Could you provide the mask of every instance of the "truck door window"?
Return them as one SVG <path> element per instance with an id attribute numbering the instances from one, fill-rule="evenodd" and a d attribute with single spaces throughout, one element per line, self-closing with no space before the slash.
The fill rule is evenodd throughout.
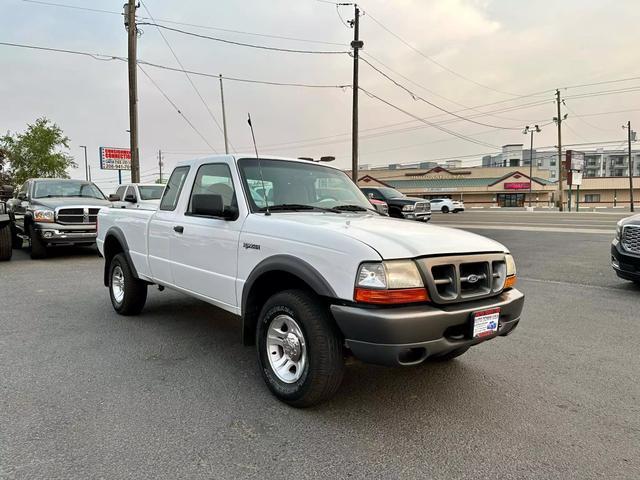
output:
<path id="1" fill-rule="evenodd" d="M 174 169 L 165 188 L 159 209 L 162 210 L 172 211 L 176 208 L 179 197 L 189 170 L 189 166 L 182 166 Z"/>
<path id="2" fill-rule="evenodd" d="M 126 188 L 126 186 L 120 186 L 116 191 L 116 193 L 115 194 L 121 199 L 119 200 L 124 200 L 124 195 Z"/>
<path id="3" fill-rule="evenodd" d="M 225 208 L 237 206 L 235 191 L 230 170 L 227 164 L 205 164 L 198 169 L 189 201 L 188 213 L 191 213 L 191 200 L 195 194 L 213 194 L 221 196 Z"/>

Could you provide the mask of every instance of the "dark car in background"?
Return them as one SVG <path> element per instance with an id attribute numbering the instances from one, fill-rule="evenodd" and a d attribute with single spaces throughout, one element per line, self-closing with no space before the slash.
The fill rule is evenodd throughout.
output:
<path id="1" fill-rule="evenodd" d="M 640 214 L 620 220 L 617 225 L 615 237 L 611 246 L 611 264 L 618 277 L 640 284 Z"/>
<path id="2" fill-rule="evenodd" d="M 429 201 L 421 198 L 409 197 L 398 191 L 389 187 L 363 187 L 361 189 L 368 198 L 385 202 L 388 206 L 389 212 L 389 216 L 394 217 L 428 222 L 431 218 L 431 210 Z"/>
<path id="3" fill-rule="evenodd" d="M 9 210 L 15 223 L 16 238 L 20 240 L 29 240 L 31 247 L 31 258 L 46 258 L 48 247 L 58 245 L 95 245 L 97 215 L 100 209 L 111 205 L 100 189 L 92 182 L 68 179 L 29 179 L 21 186 L 14 199 L 8 202 Z"/>

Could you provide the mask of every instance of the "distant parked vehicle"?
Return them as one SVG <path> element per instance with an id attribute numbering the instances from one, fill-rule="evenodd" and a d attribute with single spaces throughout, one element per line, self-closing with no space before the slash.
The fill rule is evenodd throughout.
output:
<path id="1" fill-rule="evenodd" d="M 113 203 L 113 207 L 118 208 L 135 208 L 153 210 L 158 208 L 162 194 L 164 190 L 164 185 L 160 184 L 148 184 L 135 183 L 120 185 L 116 191 L 116 193 L 109 196 L 109 200 Z"/>
<path id="2" fill-rule="evenodd" d="M 389 208 L 386 202 L 372 198 L 368 198 L 370 202 L 380 214 L 384 215 L 388 215 Z"/>
<path id="3" fill-rule="evenodd" d="M 0 200 L 0 261 L 7 261 L 11 259 L 12 255 L 12 247 L 13 227 L 11 218 L 7 211 L 6 206 L 4 201 Z"/>
<path id="4" fill-rule="evenodd" d="M 450 199 L 446 198 L 441 198 L 439 199 L 430 199 L 431 209 L 433 211 L 439 211 L 442 213 L 457 213 L 465 210 L 463 202 L 459 201 L 454 201 Z"/>
<path id="5" fill-rule="evenodd" d="M 94 245 L 96 237 L 96 219 L 100 209 L 111 204 L 95 184 L 86 181 L 67 179 L 31 179 L 26 181 L 18 191 L 15 198 L 7 202 L 15 226 L 16 238 L 20 240 L 27 239 L 31 245 L 31 258 L 46 258 L 48 247 L 56 245 Z"/>
<path id="6" fill-rule="evenodd" d="M 360 189 L 368 198 L 380 201 L 384 201 L 388 206 L 389 212 L 389 216 L 397 218 L 403 218 L 413 220 L 418 220 L 428 222 L 431 218 L 431 210 L 428 201 L 421 198 L 408 197 L 402 193 L 390 187 L 365 187 Z"/>
<path id="7" fill-rule="evenodd" d="M 640 285 L 640 215 L 635 215 L 618 221 L 615 237 L 611 246 L 611 263 L 614 270 L 618 276 L 623 279 L 632 281 Z"/>

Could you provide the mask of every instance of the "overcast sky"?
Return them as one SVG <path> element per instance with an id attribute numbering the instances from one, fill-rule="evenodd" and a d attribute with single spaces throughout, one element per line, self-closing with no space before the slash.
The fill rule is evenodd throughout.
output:
<path id="1" fill-rule="evenodd" d="M 570 0 L 362 0 L 361 37 L 365 41 L 364 57 L 375 64 L 375 58 L 398 73 L 376 65 L 426 100 L 451 111 L 498 102 L 504 103 L 458 113 L 490 126 L 479 125 L 449 116 L 421 101 L 417 101 L 363 63 L 360 68 L 361 86 L 413 115 L 435 121 L 452 120 L 444 128 L 492 146 L 529 141 L 519 130 L 528 123 L 548 124 L 555 114 L 554 88 L 640 76 L 637 38 L 638 0 Z M 114 190 L 117 173 L 98 170 L 98 146 L 128 146 L 127 64 L 119 61 L 100 61 L 85 57 L 0 46 L 0 131 L 19 131 L 42 115 L 56 122 L 71 139 L 71 154 L 83 164 L 81 145 L 88 145 L 93 177 L 107 192 Z M 351 89 L 320 89 L 259 85 L 226 81 L 225 92 L 230 139 L 236 150 L 246 152 L 253 150 L 245 116 L 251 111 L 259 150 L 272 155 L 301 156 L 335 155 L 338 166 L 350 166 Z M 343 44 L 314 43 L 262 37 L 188 26 L 171 26 L 225 39 L 284 48 L 315 50 L 346 50 L 354 32 L 343 24 L 333 5 L 312 0 L 182 0 L 146 0 L 146 6 L 155 18 L 226 29 Z M 259 50 L 204 40 L 167 31 L 165 35 L 186 69 L 249 79 L 334 85 L 351 84 L 352 60 L 348 55 L 309 55 Z M 44 5 L 15 0 L 0 0 L 0 41 L 126 56 L 126 35 L 121 16 Z M 458 156 L 495 152 L 495 147 L 479 145 L 429 126 L 362 93 L 360 97 L 361 164 L 402 163 Z M 212 150 L 143 75 L 139 72 L 139 109 L 141 165 L 144 180 L 152 180 L 157 168 L 157 151 L 164 150 L 167 171 L 180 159 L 204 155 Z M 566 100 L 568 117 L 563 133 L 564 144 L 626 139 L 621 125 L 629 120 L 640 125 L 640 91 Z M 147 67 L 147 72 L 218 152 L 224 149 L 221 134 L 184 74 Z M 139 40 L 139 59 L 173 67 L 179 66 L 155 26 L 145 25 Z M 221 124 L 219 84 L 214 78 L 191 76 L 216 118 Z M 54 0 L 58 3 L 120 12 L 123 0 Z M 640 86 L 639 80 L 562 90 L 565 96 Z M 541 146 L 556 145 L 555 125 L 547 125 L 535 140 Z M 509 108 L 530 103 L 540 105 L 479 117 L 477 112 Z M 407 47 L 381 27 L 376 21 L 412 44 L 433 62 Z M 340 7 L 340 13 L 345 20 L 353 18 L 353 7 Z M 85 172 L 78 168 L 71 176 L 81 178 Z M 547 93 L 520 98 L 516 97 L 542 91 Z M 631 109 L 625 113 L 590 115 Z"/>

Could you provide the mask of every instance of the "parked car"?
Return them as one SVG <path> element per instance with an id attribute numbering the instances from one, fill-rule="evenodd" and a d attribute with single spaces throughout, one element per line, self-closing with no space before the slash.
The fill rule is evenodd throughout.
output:
<path id="1" fill-rule="evenodd" d="M 0 199 L 0 261 L 7 261 L 11 259 L 12 255 L 13 222 L 8 212 L 4 201 Z"/>
<path id="2" fill-rule="evenodd" d="M 618 277 L 640 284 L 640 214 L 620 220 L 617 225 L 615 237 L 611 246 L 611 264 Z"/>
<path id="3" fill-rule="evenodd" d="M 439 211 L 442 213 L 457 213 L 465 210 L 463 202 L 459 201 L 454 201 L 450 199 L 446 198 L 439 198 L 437 199 L 430 199 L 431 209 L 433 211 Z"/>
<path id="4" fill-rule="evenodd" d="M 131 184 L 125 184 L 118 187 L 115 193 L 109 196 L 109 200 L 113 202 L 113 206 L 117 208 L 137 208 L 154 210 L 158 208 L 164 188 L 164 184 L 149 184 L 133 183 Z"/>
<path id="5" fill-rule="evenodd" d="M 296 407 L 305 407 L 324 401 L 336 392 L 343 378 L 345 354 L 352 354 L 364 361 L 393 366 L 417 365 L 428 359 L 448 360 L 463 354 L 473 345 L 512 333 L 520 320 L 525 296 L 515 288 L 516 266 L 507 248 L 494 241 L 462 230 L 425 226 L 379 215 L 345 173 L 333 167 L 301 160 L 241 158 L 225 155 L 178 163 L 170 176 L 158 210 L 104 208 L 99 213 L 97 245 L 105 260 L 103 279 L 115 312 L 133 316 L 144 309 L 149 284 L 171 288 L 212 304 L 241 317 L 244 344 L 256 344 L 261 375 L 274 396 Z M 326 184 L 353 201 L 348 205 L 325 192 Z M 272 202 L 252 193 L 255 188 L 270 189 Z"/>
<path id="6" fill-rule="evenodd" d="M 18 190 L 15 198 L 8 202 L 9 209 L 14 218 L 17 239 L 28 239 L 31 246 L 31 258 L 46 258 L 48 247 L 58 245 L 91 245 L 95 243 L 96 233 L 96 221 L 99 209 L 111 204 L 96 185 L 86 181 L 67 179 L 29 179 Z"/>
<path id="7" fill-rule="evenodd" d="M 382 201 L 388 204 L 389 214 L 392 217 L 423 221 L 428 222 L 431 218 L 431 210 L 429 202 L 421 198 L 408 197 L 402 193 L 390 187 L 364 187 L 360 189 L 371 199 Z"/>
<path id="8" fill-rule="evenodd" d="M 389 209 L 387 203 L 383 201 L 372 198 L 369 198 L 369 201 L 380 214 L 384 215 L 388 215 Z"/>

